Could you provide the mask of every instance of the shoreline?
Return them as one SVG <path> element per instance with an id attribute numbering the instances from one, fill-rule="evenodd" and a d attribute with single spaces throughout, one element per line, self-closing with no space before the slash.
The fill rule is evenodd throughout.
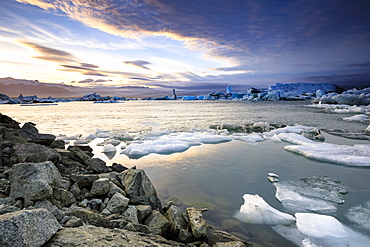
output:
<path id="1" fill-rule="evenodd" d="M 55 136 L 50 134 L 40 134 L 35 126 L 31 123 L 25 123 L 21 128 L 17 122 L 1 113 L 0 118 L 1 173 L 0 222 L 0 228 L 5 235 L 2 246 L 61 246 L 74 243 L 67 246 L 88 245 L 100 243 L 110 247 L 120 243 L 131 247 L 129 240 L 133 241 L 132 245 L 139 246 L 145 246 L 149 243 L 164 246 L 215 246 L 219 243 L 237 244 L 237 246 L 250 246 L 246 241 L 221 230 L 214 229 L 203 219 L 202 209 L 188 208 L 183 213 L 178 206 L 169 203 L 163 207 L 157 196 L 157 192 L 144 171 L 135 167 L 129 169 L 119 164 L 114 164 L 108 168 L 103 160 L 93 158 L 92 149 L 88 146 L 70 146 L 65 150 L 63 140 L 55 140 Z M 17 229 L 9 232 L 9 224 L 15 225 Z M 30 235 L 26 232 L 31 228 L 36 229 L 34 233 Z M 92 241 L 91 232 L 96 232 Z M 122 236 L 117 239 L 116 235 Z"/>

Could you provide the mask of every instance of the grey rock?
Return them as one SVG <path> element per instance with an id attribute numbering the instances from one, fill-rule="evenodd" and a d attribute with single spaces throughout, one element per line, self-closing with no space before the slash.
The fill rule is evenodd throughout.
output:
<path id="1" fill-rule="evenodd" d="M 128 168 L 122 165 L 117 163 L 113 163 L 111 167 L 112 167 L 112 170 L 120 173 L 128 169 Z"/>
<path id="2" fill-rule="evenodd" d="M 71 184 L 70 181 L 64 178 L 62 178 L 61 182 L 61 186 L 60 184 L 61 188 L 62 188 L 66 190 L 69 190 Z"/>
<path id="3" fill-rule="evenodd" d="M 186 209 L 186 211 L 188 218 L 191 230 L 195 238 L 202 238 L 206 237 L 207 233 L 208 229 L 209 231 L 209 226 L 204 219 L 202 213 L 202 211 L 194 208 L 195 207 L 190 207 Z"/>
<path id="4" fill-rule="evenodd" d="M 33 162 L 38 163 L 40 162 L 51 161 L 54 163 L 58 163 L 61 159 L 61 157 L 58 152 L 53 149 L 44 146 L 39 144 L 33 143 L 26 143 L 22 144 L 15 144 L 13 148 L 13 155 L 17 160 L 18 163 L 27 162 Z"/>
<path id="5" fill-rule="evenodd" d="M 92 210 L 101 211 L 102 211 L 102 200 L 100 199 L 95 199 L 97 198 L 93 199 L 90 202 L 90 207 Z"/>
<path id="6" fill-rule="evenodd" d="M 110 199 L 114 194 L 118 192 L 119 193 L 123 195 L 124 196 L 126 196 L 126 193 L 120 188 L 118 186 L 112 182 L 108 183 L 110 184 L 109 193 L 108 191 L 107 195 Z"/>
<path id="7" fill-rule="evenodd" d="M 147 176 L 144 170 L 138 169 L 132 169 L 132 168 L 123 172 L 121 176 L 121 182 L 127 195 L 131 198 L 139 197 L 144 196 L 153 196 L 157 197 L 157 194 L 155 189 L 149 178 Z"/>
<path id="8" fill-rule="evenodd" d="M 192 240 L 191 236 L 192 236 L 190 232 L 188 232 L 189 225 L 187 221 L 186 221 L 182 212 L 180 208 L 174 205 L 172 205 L 166 212 L 164 215 L 168 220 L 170 222 L 169 233 L 173 238 L 177 238 L 181 240 L 182 241 L 190 242 Z M 181 237 L 180 235 L 179 237 L 180 233 L 181 231 Z M 180 237 L 182 238 L 184 239 L 180 239 Z M 185 232 L 187 231 L 188 233 Z"/>
<path id="9" fill-rule="evenodd" d="M 73 181 L 79 185 L 79 186 L 84 187 L 88 187 L 92 186 L 93 182 L 98 179 L 99 179 L 99 176 L 94 174 L 72 174 L 70 177 L 72 180 Z"/>
<path id="10" fill-rule="evenodd" d="M 61 209 L 60 211 L 57 207 L 47 200 L 40 200 L 42 201 L 37 201 L 33 207 L 33 208 L 38 209 L 38 208 L 42 208 L 46 209 L 55 216 L 58 221 L 60 221 L 64 216 L 65 218 L 65 214 Z"/>
<path id="11" fill-rule="evenodd" d="M 76 200 L 72 193 L 64 189 L 60 188 L 54 190 L 53 195 L 54 199 L 58 200 L 60 203 L 60 204 L 62 207 L 71 205 L 72 203 L 76 202 Z"/>
<path id="12" fill-rule="evenodd" d="M 138 211 L 136 207 L 132 205 L 128 205 L 128 206 L 124 212 L 122 213 L 123 219 L 129 222 L 139 224 L 138 215 Z"/>
<path id="13" fill-rule="evenodd" d="M 105 178 L 101 178 L 94 181 L 91 189 L 90 194 L 91 197 L 104 195 L 108 193 L 110 189 L 110 183 L 109 179 Z"/>
<path id="14" fill-rule="evenodd" d="M 11 205 L 1 204 L 0 207 L 0 215 L 13 212 L 21 210 L 19 208 Z"/>
<path id="15" fill-rule="evenodd" d="M 69 190 L 77 200 L 80 200 L 81 198 L 81 191 L 77 183 L 74 183 L 69 189 Z"/>
<path id="16" fill-rule="evenodd" d="M 50 145 L 51 149 L 52 148 L 64 149 L 65 147 L 65 141 L 63 140 L 54 140 Z"/>
<path id="17" fill-rule="evenodd" d="M 7 247 L 7 246 L 12 247 L 16 246 L 18 247 L 41 246 L 49 240 L 56 232 L 62 228 L 56 219 L 48 210 L 44 209 L 35 209 L 31 210 L 23 210 L 11 213 L 0 215 L 0 230 L 1 234 L 0 241 L 0 246 Z"/>
<path id="18" fill-rule="evenodd" d="M 111 199 L 109 201 L 106 207 L 107 210 L 112 213 L 119 213 L 117 214 L 124 212 L 124 211 L 127 207 L 129 202 L 129 199 L 117 192 L 117 193 L 113 195 Z"/>
<path id="19" fill-rule="evenodd" d="M 74 247 L 79 246 L 83 247 L 98 246 L 110 247 L 119 246 L 126 246 L 145 247 L 149 246 L 174 247 L 186 247 L 186 245 L 172 241 L 167 240 L 160 236 L 156 235 L 145 235 L 141 233 L 134 232 L 121 229 L 109 229 L 100 227 L 92 226 L 83 226 L 76 228 L 66 228 L 58 232 L 44 247 L 56 247 L 65 246 Z"/>
<path id="20" fill-rule="evenodd" d="M 210 229 L 207 234 L 208 240 L 208 244 L 211 246 L 224 246 L 226 247 L 241 246 L 243 247 L 252 246 L 249 244 L 245 241 L 227 232 L 221 230 L 211 229 Z"/>
<path id="21" fill-rule="evenodd" d="M 12 149 L 10 147 L 6 147 L 1 150 L 3 154 L 8 155 L 11 153 Z"/>
<path id="22" fill-rule="evenodd" d="M 152 210 L 159 210 L 161 213 L 162 211 L 161 201 L 155 196 L 140 196 L 142 197 L 131 198 L 130 200 L 130 204 L 137 205 L 147 205 L 151 206 Z"/>
<path id="23" fill-rule="evenodd" d="M 79 162 L 84 162 L 91 159 L 92 155 L 91 156 L 90 152 L 83 151 L 79 146 L 70 146 L 66 149 L 73 153 L 71 157 L 70 158 Z"/>
<path id="24" fill-rule="evenodd" d="M 87 160 L 86 163 L 90 169 L 96 173 L 105 173 L 109 172 L 109 170 L 104 161 L 98 158 L 92 158 L 94 159 Z"/>
<path id="25" fill-rule="evenodd" d="M 78 227 L 83 225 L 83 223 L 82 219 L 79 218 L 74 216 L 70 216 L 69 220 L 63 225 L 66 227 Z"/>
<path id="26" fill-rule="evenodd" d="M 149 215 L 151 211 L 151 207 L 148 205 L 136 205 L 136 206 L 138 213 L 138 220 L 141 222 Z"/>
<path id="27" fill-rule="evenodd" d="M 46 199 L 52 196 L 53 192 L 53 188 L 59 188 L 61 181 L 61 176 L 58 170 L 51 161 L 39 163 L 22 163 L 14 165 L 10 172 L 10 179 L 11 185 L 10 196 L 14 198 L 24 198 L 30 200 L 39 200 Z"/>
<path id="28" fill-rule="evenodd" d="M 166 217 L 162 215 L 159 211 L 153 210 L 144 222 L 144 224 L 148 226 L 151 233 L 160 235 L 164 235 L 169 227 L 170 224 Z"/>
<path id="29" fill-rule="evenodd" d="M 35 124 L 30 122 L 26 122 L 22 127 L 20 131 L 20 135 L 27 139 L 29 142 L 33 142 L 35 143 L 49 146 L 55 139 L 56 138 L 54 135 L 50 134 L 39 134 L 39 132 L 35 126 Z"/>

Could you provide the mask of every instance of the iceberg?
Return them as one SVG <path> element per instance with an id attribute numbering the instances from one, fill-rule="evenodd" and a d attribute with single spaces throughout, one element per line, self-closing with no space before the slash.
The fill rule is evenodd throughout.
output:
<path id="1" fill-rule="evenodd" d="M 105 153 L 111 153 L 116 152 L 116 150 L 115 146 L 111 144 L 108 144 L 104 146 L 102 152 Z"/>
<path id="2" fill-rule="evenodd" d="M 282 212 L 272 207 L 266 202 L 265 202 L 263 198 L 258 195 L 245 194 L 243 195 L 244 203 L 234 217 L 240 221 L 245 222 L 243 223 L 259 224 L 276 225 L 280 224 L 285 225 L 290 225 L 295 222 L 295 218 L 291 215 Z"/>
<path id="3" fill-rule="evenodd" d="M 288 226 L 278 225 L 272 227 L 276 232 L 298 246 L 311 247 L 315 246 L 328 247 L 349 247 L 368 246 L 370 242 L 370 238 L 369 237 L 355 231 L 344 225 L 334 217 L 330 216 L 311 213 L 296 213 L 295 216 L 297 220 L 296 225 Z"/>

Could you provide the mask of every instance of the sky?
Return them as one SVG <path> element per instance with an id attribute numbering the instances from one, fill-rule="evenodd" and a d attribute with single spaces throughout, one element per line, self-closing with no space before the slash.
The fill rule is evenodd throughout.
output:
<path id="1" fill-rule="evenodd" d="M 225 89 L 230 84 L 235 91 L 242 91 L 252 87 L 262 88 L 277 83 L 333 83 L 344 87 L 370 86 L 370 0 L 364 0 L 257 0 L 98 0 L 0 0 L 0 78 L 9 77 L 86 88 L 93 90 L 104 89 L 112 91 L 125 88 L 127 94 L 140 89 L 153 90 L 159 92 L 172 92 L 172 88 L 191 95 Z"/>

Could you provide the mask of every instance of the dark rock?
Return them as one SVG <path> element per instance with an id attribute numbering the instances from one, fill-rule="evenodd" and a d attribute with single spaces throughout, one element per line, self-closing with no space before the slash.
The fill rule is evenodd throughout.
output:
<path id="1" fill-rule="evenodd" d="M 100 178 L 94 181 L 91 189 L 90 194 L 91 197 L 100 196 L 104 195 L 108 193 L 110 189 L 110 182 L 108 178 Z"/>
<path id="2" fill-rule="evenodd" d="M 53 149 L 44 146 L 39 144 L 31 143 L 27 143 L 23 144 L 18 144 L 14 145 L 13 152 L 14 157 L 16 158 L 18 163 L 27 162 L 33 162 L 37 163 L 47 161 L 52 161 L 53 163 L 57 163 L 61 160 L 61 156 L 58 153 L 58 152 Z"/>
<path id="3" fill-rule="evenodd" d="M 194 237 L 198 239 L 199 238 L 203 238 L 207 236 L 207 233 L 209 229 L 209 226 L 204 219 L 202 213 L 202 211 L 194 208 L 192 207 L 190 207 L 186 209 L 186 211 L 188 218 L 190 226 L 192 232 Z"/>
<path id="4" fill-rule="evenodd" d="M 74 216 L 70 216 L 69 220 L 66 222 L 64 226 L 67 227 L 78 227 L 83 225 L 83 223 L 82 219 L 79 218 Z"/>
<path id="5" fill-rule="evenodd" d="M 245 247 L 252 246 L 245 241 L 231 234 L 221 230 L 210 229 L 207 234 L 208 238 L 208 244 L 211 246 L 213 246 L 217 244 L 218 243 L 228 243 L 231 245 L 221 245 L 224 246 L 238 246 Z"/>
<path id="6" fill-rule="evenodd" d="M 2 204 L 0 206 L 0 215 L 13 212 L 21 210 L 18 207 L 10 205 Z"/>
<path id="7" fill-rule="evenodd" d="M 123 195 L 124 196 L 126 196 L 126 193 L 114 183 L 110 181 L 109 185 L 110 183 L 109 193 L 108 191 L 107 195 L 110 199 L 114 194 L 118 192 L 119 193 Z"/>
<path id="8" fill-rule="evenodd" d="M 130 246 L 145 247 L 149 246 L 174 247 L 186 247 L 186 245 L 172 241 L 167 240 L 160 236 L 156 235 L 143 235 L 142 233 L 138 233 L 121 229 L 108 229 L 100 227 L 92 226 L 83 226 L 76 228 L 66 228 L 58 232 L 44 247 L 76 246 L 105 246 L 109 247 L 118 246 Z"/>
<path id="9" fill-rule="evenodd" d="M 129 199 L 125 197 L 121 194 L 117 192 L 118 193 L 114 194 L 107 204 L 106 209 L 107 210 L 111 213 L 119 213 L 117 214 L 124 212 L 128 205 L 129 201 Z"/>
<path id="10" fill-rule="evenodd" d="M 69 190 L 77 200 L 80 200 L 81 198 L 81 191 L 77 183 L 74 183 L 70 188 Z"/>
<path id="11" fill-rule="evenodd" d="M 117 163 L 113 163 L 111 167 L 112 167 L 113 171 L 119 172 L 120 173 L 128 169 L 128 168 L 122 165 Z"/>
<path id="12" fill-rule="evenodd" d="M 130 204 L 135 205 L 147 205 L 151 206 L 152 210 L 159 210 L 160 212 L 164 211 L 162 210 L 161 201 L 155 196 L 140 196 L 142 197 L 131 198 L 130 200 Z"/>
<path id="13" fill-rule="evenodd" d="M 22 127 L 20 131 L 20 135 L 27 139 L 29 142 L 33 142 L 35 143 L 49 146 L 55 139 L 56 138 L 54 135 L 48 134 L 39 134 L 39 132 L 34 123 L 28 122 L 22 126 Z"/>
<path id="14" fill-rule="evenodd" d="M 136 205 L 137 210 L 138 214 L 138 218 L 139 222 L 143 222 L 144 219 L 149 215 L 151 211 L 151 207 L 148 205 Z"/>
<path id="15" fill-rule="evenodd" d="M 65 147 L 65 141 L 63 140 L 54 140 L 50 145 L 51 149 L 52 148 L 64 149 Z"/>
<path id="16" fill-rule="evenodd" d="M 92 199 L 89 204 L 90 204 L 90 208 L 93 210 L 97 211 L 101 211 L 103 210 L 102 207 L 102 203 L 103 203 L 101 199 L 95 199 L 97 198 L 93 199 Z"/>
<path id="17" fill-rule="evenodd" d="M 168 220 L 170 224 L 169 229 L 169 236 L 174 239 L 177 239 L 183 242 L 190 242 L 193 240 L 192 235 L 188 230 L 189 229 L 189 225 L 187 221 L 186 221 L 180 208 L 174 205 L 172 205 L 166 212 L 164 215 Z"/>
<path id="18" fill-rule="evenodd" d="M 96 173 L 105 173 L 109 172 L 109 170 L 104 161 L 98 158 L 92 158 L 94 159 L 87 160 L 86 163 L 89 168 Z"/>
<path id="19" fill-rule="evenodd" d="M 45 199 L 51 197 L 53 193 L 53 189 L 59 188 L 61 181 L 61 176 L 58 170 L 51 161 L 39 163 L 21 163 L 14 166 L 13 167 L 10 172 L 10 179 L 11 185 L 10 196 L 14 198 L 22 198 L 30 200 L 40 200 Z"/>
<path id="20" fill-rule="evenodd" d="M 70 177 L 72 180 L 73 181 L 79 185 L 79 186 L 84 187 L 91 187 L 94 181 L 98 179 L 99 179 L 99 177 L 98 175 L 88 174 L 72 174 Z"/>
<path id="21" fill-rule="evenodd" d="M 144 170 L 138 169 L 129 169 L 125 171 L 124 171 L 121 176 L 121 182 L 127 195 L 131 198 L 134 198 L 144 196 L 153 196 L 157 197 L 157 194 L 155 189 L 149 178 L 147 176 Z"/>
<path id="22" fill-rule="evenodd" d="M 60 204 L 62 207 L 71 205 L 72 203 L 76 202 L 76 200 L 72 193 L 64 189 L 60 188 L 54 190 L 53 195 L 54 199 L 58 200 L 60 203 Z"/>
<path id="23" fill-rule="evenodd" d="M 80 146 L 70 146 L 66 149 L 72 152 L 71 156 L 68 158 L 70 158 L 76 161 L 84 163 L 85 161 L 90 160 L 92 156 L 91 156 L 89 152 L 86 152 L 81 149 Z"/>
<path id="24" fill-rule="evenodd" d="M 151 233 L 160 235 L 164 235 L 169 227 L 170 224 L 166 217 L 162 215 L 159 211 L 153 210 L 144 222 L 144 224 L 148 226 Z"/>
<path id="25" fill-rule="evenodd" d="M 8 116 L 4 115 L 0 113 L 0 124 L 6 127 L 7 128 L 16 129 L 20 129 L 19 124 L 21 123 L 19 123 Z"/>
<path id="26" fill-rule="evenodd" d="M 83 209 L 81 208 L 68 213 L 69 212 L 65 213 L 69 216 L 74 216 L 81 219 L 85 224 L 89 224 L 99 226 L 109 225 L 109 221 L 104 218 L 101 214 L 95 213 L 87 209 Z"/>
<path id="27" fill-rule="evenodd" d="M 35 209 L 42 208 L 46 209 L 55 216 L 58 221 L 60 221 L 64 216 L 65 218 L 65 213 L 61 210 L 57 209 L 59 208 L 57 207 L 47 200 L 40 200 L 42 201 L 37 201 L 33 207 Z"/>
<path id="28" fill-rule="evenodd" d="M 138 215 L 138 210 L 135 206 L 131 205 L 128 205 L 128 206 L 124 212 L 122 214 L 123 219 L 129 222 L 139 224 Z"/>
<path id="29" fill-rule="evenodd" d="M 56 219 L 48 210 L 44 209 L 34 209 L 32 210 L 23 210 L 2 215 L 0 215 L 0 230 L 1 234 L 0 241 L 0 246 L 6 247 L 7 246 L 11 247 L 18 246 L 16 247 L 37 246 L 41 246 L 49 240 L 56 232 L 62 228 Z"/>

